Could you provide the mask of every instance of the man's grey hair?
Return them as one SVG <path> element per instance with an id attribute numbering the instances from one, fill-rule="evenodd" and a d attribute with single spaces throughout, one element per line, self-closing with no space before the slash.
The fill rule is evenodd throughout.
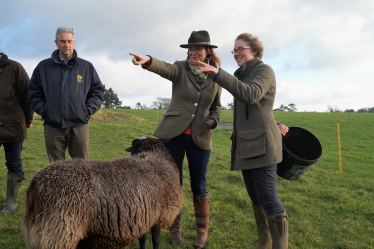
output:
<path id="1" fill-rule="evenodd" d="M 60 27 L 58 27 L 56 32 L 56 36 L 55 37 L 57 42 L 57 36 L 62 33 L 72 33 L 74 38 L 75 38 L 73 28 L 62 26 Z"/>

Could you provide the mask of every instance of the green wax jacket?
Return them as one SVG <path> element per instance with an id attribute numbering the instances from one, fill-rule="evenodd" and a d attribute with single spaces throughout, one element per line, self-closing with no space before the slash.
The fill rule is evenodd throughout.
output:
<path id="1" fill-rule="evenodd" d="M 204 150 L 212 150 L 212 130 L 218 125 L 221 113 L 221 106 L 220 99 L 222 88 L 213 81 L 213 77 L 209 76 L 200 86 L 196 81 L 195 76 L 190 69 L 187 62 L 181 61 L 176 61 L 173 65 L 153 58 L 152 59 L 151 65 L 146 69 L 157 74 L 166 79 L 172 81 L 172 96 L 170 105 L 162 120 L 154 133 L 155 136 L 164 139 L 170 139 L 176 137 L 181 134 L 191 125 L 191 135 L 193 140 L 198 147 Z M 210 119 L 214 119 L 216 123 L 212 128 L 205 122 Z"/>
<path id="2" fill-rule="evenodd" d="M 265 64 L 257 58 L 243 64 L 241 68 L 236 71 L 236 77 L 221 69 L 219 73 L 215 78 L 215 82 L 230 92 L 234 97 L 234 118 L 232 142 L 231 157 L 231 170 L 240 170 L 264 167 L 276 164 L 282 161 L 282 141 L 280 132 L 273 115 L 273 108 L 276 91 L 276 82 L 274 73 L 270 66 Z"/>
<path id="3" fill-rule="evenodd" d="M 28 101 L 28 94 L 29 78 L 25 70 L 20 63 L 9 59 L 5 54 L 0 54 L 0 129 L 0 143 L 5 143 L 23 140 L 27 138 L 27 130 L 26 126 L 32 124 L 34 113 Z"/>

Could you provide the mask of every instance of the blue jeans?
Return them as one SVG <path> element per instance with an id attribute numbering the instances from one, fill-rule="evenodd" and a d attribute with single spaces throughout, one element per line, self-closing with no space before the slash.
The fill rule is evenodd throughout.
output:
<path id="1" fill-rule="evenodd" d="M 165 144 L 166 147 L 169 151 L 174 160 L 177 165 L 180 175 L 180 183 L 182 186 L 183 170 L 183 162 L 185 154 L 186 154 L 188 162 L 190 174 L 191 189 L 194 195 L 199 195 L 207 193 L 206 186 L 206 178 L 208 163 L 210 158 L 211 150 L 203 150 L 196 146 L 192 139 L 191 135 L 182 134 Z"/>
<path id="2" fill-rule="evenodd" d="M 271 166 L 253 169 L 246 170 L 242 170 L 242 173 L 248 194 L 252 201 L 252 205 L 261 205 L 265 210 L 266 214 L 276 214 L 283 213 L 284 209 L 279 199 L 277 189 L 277 165 L 271 165 Z"/>
<path id="3" fill-rule="evenodd" d="M 5 154 L 6 164 L 8 171 L 8 173 L 22 173 L 23 171 L 21 156 L 22 149 L 23 145 L 23 139 L 19 141 L 6 143 L 0 144 L 0 146 L 3 145 Z"/>

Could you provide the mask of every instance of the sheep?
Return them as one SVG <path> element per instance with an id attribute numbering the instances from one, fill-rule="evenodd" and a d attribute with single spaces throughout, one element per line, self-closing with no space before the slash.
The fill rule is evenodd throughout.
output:
<path id="1" fill-rule="evenodd" d="M 145 232 L 151 227 L 153 248 L 158 248 L 160 240 L 160 232 L 162 228 L 170 227 L 181 210 L 183 201 L 183 194 L 179 179 L 178 170 L 171 156 L 160 140 L 151 138 L 134 140 L 131 147 L 125 150 L 132 152 L 132 156 L 120 158 L 112 161 L 101 161 L 74 159 L 63 161 L 57 161 L 42 169 L 34 175 L 27 190 L 26 205 L 26 211 L 22 224 L 23 235 L 27 245 L 32 249 L 113 248 L 122 248 L 139 239 L 141 249 L 145 247 Z"/>

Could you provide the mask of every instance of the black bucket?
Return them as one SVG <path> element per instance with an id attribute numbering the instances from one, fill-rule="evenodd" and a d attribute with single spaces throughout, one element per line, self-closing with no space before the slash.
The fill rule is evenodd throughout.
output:
<path id="1" fill-rule="evenodd" d="M 319 141 L 313 134 L 306 130 L 298 127 L 289 127 L 288 133 L 282 138 L 283 150 L 283 161 L 277 165 L 277 174 L 281 177 L 288 180 L 297 180 L 310 168 L 312 164 L 318 161 L 322 155 L 322 147 Z"/>

